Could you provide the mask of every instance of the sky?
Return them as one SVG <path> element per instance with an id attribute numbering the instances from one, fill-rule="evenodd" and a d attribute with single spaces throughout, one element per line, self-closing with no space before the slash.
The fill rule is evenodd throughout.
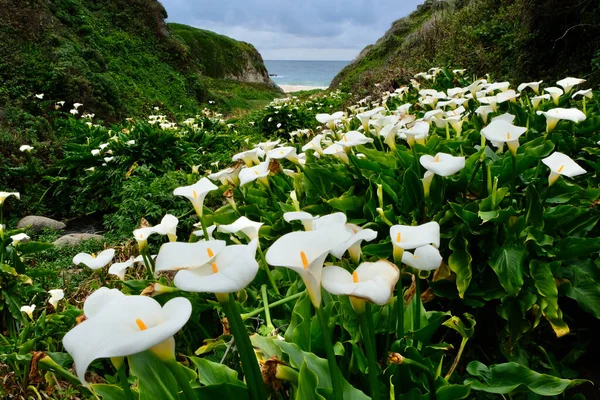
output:
<path id="1" fill-rule="evenodd" d="M 257 48 L 265 60 L 353 60 L 365 46 L 375 43 L 388 29 L 392 22 L 411 13 L 423 0 L 219 0 L 160 0 L 168 13 L 168 22 L 177 22 L 212 31 L 251 43 Z"/>

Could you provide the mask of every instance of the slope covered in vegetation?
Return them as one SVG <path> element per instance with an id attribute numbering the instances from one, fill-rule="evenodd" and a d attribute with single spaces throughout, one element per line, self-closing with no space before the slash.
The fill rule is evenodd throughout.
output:
<path id="1" fill-rule="evenodd" d="M 346 89 L 364 96 L 377 83 L 384 83 L 383 87 L 394 87 L 394 81 L 405 80 L 433 65 L 442 67 L 465 68 L 471 73 L 479 75 L 490 73 L 496 78 L 514 81 L 530 81 L 542 76 L 547 79 L 559 79 L 569 75 L 585 78 L 592 84 L 600 81 L 600 3 L 592 0 L 575 1 L 547 0 L 428 0 L 408 17 L 397 20 L 383 37 L 375 44 L 364 49 L 356 60 L 342 71 L 334 80 L 332 87 Z"/>

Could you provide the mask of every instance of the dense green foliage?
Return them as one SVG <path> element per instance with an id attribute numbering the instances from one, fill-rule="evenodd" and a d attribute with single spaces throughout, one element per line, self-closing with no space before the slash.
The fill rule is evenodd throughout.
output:
<path id="1" fill-rule="evenodd" d="M 593 84 L 600 82 L 600 24 L 600 7 L 595 0 L 551 0 L 428 0 L 412 14 L 395 22 L 387 33 L 375 44 L 365 48 L 355 62 L 346 67 L 333 81 L 331 88 L 339 88 L 363 96 L 376 90 L 374 84 L 380 84 L 379 89 L 386 90 L 397 87 L 399 83 L 432 66 L 455 68 L 464 68 L 479 76 L 489 73 L 497 79 L 526 82 L 543 77 L 550 80 L 571 76 L 579 76 L 587 79 Z"/>

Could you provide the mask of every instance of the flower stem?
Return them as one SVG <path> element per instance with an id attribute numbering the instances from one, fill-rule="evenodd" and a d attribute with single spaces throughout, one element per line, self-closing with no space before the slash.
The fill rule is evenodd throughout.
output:
<path id="1" fill-rule="evenodd" d="M 414 274 L 415 280 L 415 294 L 413 299 L 416 303 L 415 304 L 413 324 L 413 328 L 415 332 L 420 329 L 421 309 L 420 298 L 421 294 L 420 279 L 417 272 Z"/>
<path id="2" fill-rule="evenodd" d="M 265 314 L 266 326 L 273 331 L 274 327 L 271 320 L 271 319 L 269 307 L 267 290 L 267 286 L 263 284 L 261 287 L 261 291 L 262 295 L 263 303 L 265 305 L 264 310 Z"/>
<path id="3" fill-rule="evenodd" d="M 262 262 L 263 267 L 267 275 L 271 285 L 273 289 L 277 294 L 278 295 L 280 295 L 280 293 L 276 283 L 271 273 L 271 271 L 266 259 L 264 252 L 263 252 L 259 241 L 258 248 L 258 252 Z"/>
<path id="4" fill-rule="evenodd" d="M 173 360 L 174 361 L 166 362 L 165 364 L 168 368 L 175 378 L 179 386 L 182 390 L 186 399 L 189 400 L 194 400 L 198 398 L 195 394 L 190 384 L 188 377 L 184 371 L 177 362 Z"/>
<path id="5" fill-rule="evenodd" d="M 332 382 L 333 394 L 333 400 L 343 400 L 343 391 L 341 377 L 341 373 L 339 370 L 336 359 L 332 342 L 332 338 L 328 323 L 328 318 L 323 311 L 323 306 L 315 309 L 320 322 L 322 333 L 324 339 L 323 342 L 325 349 Z"/>
<path id="6" fill-rule="evenodd" d="M 238 348 L 242 363 L 242 367 L 246 376 L 247 384 L 250 394 L 251 399 L 260 400 L 267 400 L 267 395 L 266 390 L 255 354 L 244 324 L 240 315 L 238 305 L 231 294 L 216 294 L 219 301 L 228 319 L 231 330 Z"/>
<path id="7" fill-rule="evenodd" d="M 446 375 L 444 379 L 449 380 L 459 362 L 465 347 L 468 340 L 468 338 L 462 338 L 462 340 L 456 357 L 452 364 L 450 369 Z"/>
<path id="8" fill-rule="evenodd" d="M 153 272 L 152 269 L 152 265 L 149 259 L 151 259 L 147 251 L 147 246 L 146 249 L 142 250 L 142 257 L 145 268 L 146 266 L 148 280 L 153 280 L 154 278 Z"/>
<path id="9" fill-rule="evenodd" d="M 130 385 L 127 378 L 126 372 L 126 368 L 125 363 L 123 363 L 118 370 L 119 382 L 120 385 L 124 392 L 125 398 L 127 400 L 133 400 L 133 396 L 132 395 Z"/>
<path id="10" fill-rule="evenodd" d="M 404 298 L 403 291 L 402 278 L 401 273 L 396 285 L 397 291 L 397 299 L 396 303 L 397 313 L 397 340 L 401 340 L 404 336 Z"/>
<path id="11" fill-rule="evenodd" d="M 358 314 L 360 325 L 361 336 L 362 336 L 365 346 L 368 364 L 368 377 L 371 390 L 371 396 L 373 400 L 380 400 L 381 398 L 380 386 L 378 378 L 380 374 L 380 369 L 377 363 L 377 354 L 374 334 L 371 307 L 370 303 L 366 301 L 365 308 L 365 312 Z"/>
<path id="12" fill-rule="evenodd" d="M 286 303 L 299 298 L 300 297 L 306 292 L 303 291 L 301 292 L 300 292 L 272 303 L 268 304 L 269 309 Z M 265 307 L 261 307 L 249 313 L 244 314 L 241 316 L 242 320 L 245 320 L 252 317 L 256 316 L 265 311 Z"/>

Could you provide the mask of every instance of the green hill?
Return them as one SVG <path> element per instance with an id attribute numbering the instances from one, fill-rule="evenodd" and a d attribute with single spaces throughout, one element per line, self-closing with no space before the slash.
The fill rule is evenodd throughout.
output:
<path id="1" fill-rule="evenodd" d="M 415 74 L 434 66 L 458 68 L 466 68 L 469 72 L 481 76 L 489 72 L 496 79 L 506 79 L 517 82 L 544 79 L 549 81 L 555 78 L 559 79 L 569 75 L 585 78 L 592 84 L 600 82 L 600 5 L 597 0 L 426 0 L 418 9 L 407 17 L 397 20 L 383 37 L 375 44 L 364 49 L 356 60 L 339 73 L 332 83 L 332 88 L 340 87 L 360 95 L 368 94 L 376 83 L 384 83 L 379 87 L 388 89 L 396 85 L 395 80 L 405 81 Z"/>
<path id="2" fill-rule="evenodd" d="M 27 108 L 34 94 L 45 93 L 44 100 L 51 100 L 83 103 L 86 111 L 106 120 L 111 120 L 148 113 L 156 106 L 167 111 L 195 111 L 199 105 L 212 98 L 211 88 L 220 86 L 210 78 L 233 78 L 257 83 L 259 75 L 263 77 L 261 83 L 270 83 L 260 55 L 251 45 L 205 31 L 177 24 L 170 26 L 165 23 L 167 13 L 158 0 L 0 0 L 0 111 L 0 125 L 10 123 L 11 108 Z M 260 86 L 250 85 L 245 96 L 272 97 L 278 93 L 269 85 Z M 35 115 L 40 110 L 25 110 Z"/>

